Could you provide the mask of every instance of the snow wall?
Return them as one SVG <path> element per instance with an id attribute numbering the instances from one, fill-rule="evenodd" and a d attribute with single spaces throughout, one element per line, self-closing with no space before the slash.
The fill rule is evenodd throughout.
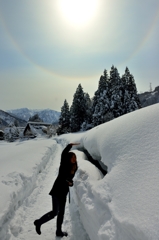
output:
<path id="1" fill-rule="evenodd" d="M 94 159 L 100 160 L 108 166 L 108 173 L 104 178 L 99 171 L 86 160 L 86 157 L 76 150 L 79 168 L 75 178 L 74 188 L 71 189 L 72 202 L 70 209 L 72 213 L 77 209 L 78 209 L 83 225 L 87 232 L 91 240 L 144 240 L 159 240 L 159 186 L 158 188 L 159 177 L 159 104 L 154 105 L 143 109 L 138 110 L 96 127 L 84 133 L 63 135 L 58 138 L 61 141 L 72 142 L 77 141 L 81 143 L 80 146 L 86 149 Z M 86 161 L 84 165 L 82 161 Z"/>

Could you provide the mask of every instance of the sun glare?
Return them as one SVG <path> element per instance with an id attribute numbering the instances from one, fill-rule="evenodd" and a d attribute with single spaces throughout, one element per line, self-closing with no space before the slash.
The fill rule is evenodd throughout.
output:
<path id="1" fill-rule="evenodd" d="M 93 18 L 95 15 L 97 11 L 97 6 L 98 0 L 59 0 L 59 7 L 63 17 L 65 21 L 69 22 L 69 24 L 77 26 L 82 26 L 89 23 Z"/>

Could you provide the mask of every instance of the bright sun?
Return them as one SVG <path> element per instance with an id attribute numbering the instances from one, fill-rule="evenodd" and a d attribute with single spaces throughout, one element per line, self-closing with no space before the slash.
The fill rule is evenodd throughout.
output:
<path id="1" fill-rule="evenodd" d="M 81 27 L 82 26 L 89 23 L 93 18 L 95 15 L 97 11 L 97 6 L 98 0 L 59 0 L 58 2 L 60 10 L 64 19 L 69 22 L 69 24 Z"/>

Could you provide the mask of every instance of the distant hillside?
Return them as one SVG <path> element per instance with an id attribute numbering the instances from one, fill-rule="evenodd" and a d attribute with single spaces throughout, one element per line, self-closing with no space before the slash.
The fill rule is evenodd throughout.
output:
<path id="1" fill-rule="evenodd" d="M 33 115 L 38 114 L 40 118 L 43 122 L 50 123 L 57 123 L 59 119 L 60 114 L 61 113 L 54 110 L 49 109 L 39 110 L 33 110 L 26 108 L 22 108 L 20 109 L 8 110 L 7 112 L 26 121 L 28 121 L 30 117 L 35 116 Z"/>
<path id="2" fill-rule="evenodd" d="M 146 92 L 139 94 L 138 94 L 141 104 L 142 107 L 144 107 L 152 105 L 156 103 L 159 103 L 159 86 L 157 86 L 154 91 L 150 92 Z"/>
<path id="3" fill-rule="evenodd" d="M 2 110 L 0 110 L 0 129 L 3 129 L 8 126 L 14 124 L 16 124 L 21 127 L 25 127 L 27 123 L 26 121 L 19 118 L 15 116 L 13 116 L 10 114 Z"/>

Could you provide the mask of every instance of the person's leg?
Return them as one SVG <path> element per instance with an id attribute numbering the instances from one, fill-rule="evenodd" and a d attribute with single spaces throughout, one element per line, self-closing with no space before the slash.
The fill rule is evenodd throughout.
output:
<path id="1" fill-rule="evenodd" d="M 52 204 L 53 210 L 49 212 L 44 215 L 39 219 L 35 220 L 34 223 L 37 234 L 39 234 L 40 236 L 41 232 L 41 225 L 49 221 L 55 217 L 58 213 L 59 209 L 59 203 L 57 198 L 53 196 L 52 197 Z"/>
<path id="2" fill-rule="evenodd" d="M 67 236 L 68 234 L 66 232 L 62 232 L 62 225 L 64 216 L 66 201 L 66 197 L 62 198 L 64 199 L 59 199 L 59 210 L 57 218 L 57 225 L 56 236 L 63 237 L 63 236 Z"/>

